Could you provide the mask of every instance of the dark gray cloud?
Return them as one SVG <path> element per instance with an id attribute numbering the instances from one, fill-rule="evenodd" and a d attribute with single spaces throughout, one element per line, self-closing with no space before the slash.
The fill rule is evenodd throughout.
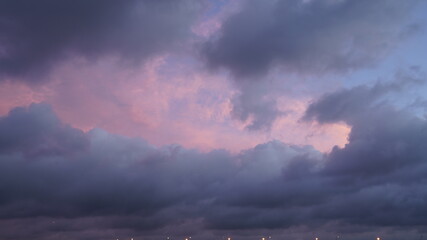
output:
<path id="1" fill-rule="evenodd" d="M 389 103 L 390 97 L 394 94 L 400 94 L 413 88 L 414 86 L 421 87 L 425 84 L 425 74 L 420 70 L 418 66 L 413 66 L 409 68 L 402 70 L 396 72 L 392 81 L 384 82 L 377 82 L 372 86 L 362 85 L 354 87 L 350 89 L 343 89 L 330 93 L 326 93 L 319 99 L 308 106 L 302 119 L 304 121 L 316 121 L 322 124 L 332 123 L 341 121 L 353 126 L 357 123 L 362 121 L 366 118 L 371 116 L 370 111 L 376 108 L 383 110 L 392 106 Z M 407 96 L 407 100 L 413 98 L 414 103 L 409 104 L 415 107 L 422 101 L 414 96 Z"/>
<path id="2" fill-rule="evenodd" d="M 422 218 L 420 213 L 427 210 L 420 199 L 425 199 L 427 192 L 421 188 L 426 181 L 425 174 L 427 166 L 426 150 L 423 143 L 427 140 L 427 121 L 404 109 L 398 109 L 383 101 L 375 101 L 397 85 L 377 85 L 373 87 L 357 87 L 326 95 L 310 106 L 306 113 L 306 119 L 316 120 L 321 123 L 328 123 L 342 121 L 350 125 L 352 129 L 348 139 L 348 144 L 343 148 L 334 148 L 326 158 L 326 163 L 322 170 L 321 175 L 344 193 L 328 201 L 323 208 L 316 209 L 314 215 L 329 219 L 334 218 L 340 218 L 355 224 L 378 224 L 387 226 L 423 226 L 426 220 Z"/>
<path id="3" fill-rule="evenodd" d="M 427 140 L 427 121 L 382 103 L 364 105 L 353 115 L 334 113 L 334 120 L 351 122 L 352 128 L 348 144 L 342 148 L 335 147 L 329 154 L 324 155 L 309 146 L 295 146 L 276 141 L 269 142 L 235 154 L 220 150 L 203 153 L 172 145 L 159 148 L 151 146 L 142 140 L 113 135 L 99 129 L 84 133 L 61 122 L 47 105 L 34 104 L 26 108 L 16 108 L 0 119 L 0 223 L 9 226 L 31 225 L 31 228 L 19 229 L 19 238 L 47 239 L 66 233 L 75 238 L 101 239 L 106 237 L 106 233 L 123 236 L 159 236 L 182 234 L 182 229 L 202 236 L 206 231 L 239 233 L 289 228 L 307 227 L 313 230 L 332 231 L 359 231 L 368 232 L 385 227 L 391 227 L 389 234 L 402 230 L 422 230 L 427 223 L 427 192 L 424 187 L 427 182 L 427 153 L 424 144 Z M 346 102 L 348 97 L 356 101 L 365 101 L 366 94 L 361 94 L 361 88 L 353 88 L 340 98 L 334 100 Z M 1 239 L 14 239 L 14 228 L 1 228 L 0 235 Z M 313 103 L 328 102 L 329 95 Z M 363 90 L 374 91 L 375 87 Z"/>
<path id="4" fill-rule="evenodd" d="M 401 83 L 394 82 L 392 83 L 377 83 L 375 86 L 371 87 L 364 85 L 355 87 L 351 89 L 344 89 L 334 92 L 326 94 L 319 100 L 310 104 L 306 110 L 302 120 L 307 121 L 312 121 L 314 120 L 322 124 L 342 121 L 352 125 L 359 117 L 364 118 L 366 117 L 364 113 L 372 106 L 380 104 L 382 98 L 388 93 L 400 90 L 403 84 Z"/>
<path id="5" fill-rule="evenodd" d="M 190 27 L 196 16 L 201 4 L 191 0 L 173 1 L 97 0 L 58 1 L 54 0 L 28 1 L 24 0 L 2 0 L 0 6 L 0 79 L 7 77 L 17 77 L 25 81 L 38 81 L 59 62 L 71 56 L 81 56 L 94 60 L 102 56 L 118 56 L 129 63 L 138 62 L 154 54 L 175 48 L 184 39 L 190 34 Z"/>
<path id="6" fill-rule="evenodd" d="M 281 115 L 277 108 L 275 98 L 265 99 L 268 94 L 263 88 L 270 85 L 269 70 L 275 67 L 282 69 L 284 73 L 288 73 L 315 76 L 326 74 L 344 73 L 350 71 L 374 66 L 390 52 L 411 33 L 415 33 L 418 28 L 410 18 L 411 12 L 419 1 L 415 0 L 406 1 L 390 0 L 373 1 L 365 0 L 358 1 L 348 0 L 305 1 L 301 0 L 277 1 L 264 1 L 251 0 L 243 1 L 241 10 L 224 21 L 219 33 L 204 44 L 201 49 L 201 54 L 205 60 L 208 67 L 215 70 L 224 68 L 230 71 L 242 93 L 234 101 L 233 115 L 237 120 L 246 121 L 251 115 L 252 119 L 247 128 L 252 130 L 269 129 L 276 119 Z M 255 81 L 258 87 L 252 87 Z"/>
<path id="7" fill-rule="evenodd" d="M 205 44 L 202 52 L 211 68 L 227 68 L 237 77 L 237 81 L 243 81 L 265 74 L 272 65 L 283 66 L 289 72 L 318 73 L 327 72 L 344 72 L 374 65 L 386 55 L 409 32 L 417 26 L 408 22 L 408 16 L 418 1 L 414 0 L 408 1 L 389 0 L 371 1 L 367 0 L 355 1 L 348 0 L 306 1 L 299 0 L 281 1 L 255 1 L 245 1 L 241 11 L 231 16 L 224 22 L 218 37 L 212 39 Z"/>
<path id="8" fill-rule="evenodd" d="M 42 156 L 59 154 L 72 153 L 86 148 L 88 143 L 87 139 L 85 138 L 84 133 L 60 122 L 48 105 L 33 105 L 29 108 L 16 108 L 11 111 L 7 117 L 0 118 L 0 152 L 20 152 L 30 156 L 42 155 Z"/>
<path id="9" fill-rule="evenodd" d="M 405 109 L 399 109 L 389 104 L 386 99 L 378 101 L 391 91 L 399 90 L 408 82 L 394 82 L 389 84 L 377 84 L 372 87 L 361 86 L 325 95 L 317 101 L 312 103 L 307 109 L 303 119 L 307 121 L 316 121 L 322 124 L 342 121 L 351 126 L 352 130 L 348 138 L 349 144 L 343 149 L 335 148 L 329 156 L 329 160 L 333 162 L 324 170 L 330 173 L 340 174 L 351 178 L 351 174 L 357 174 L 377 176 L 393 173 L 398 169 L 402 171 L 413 164 L 418 165 L 424 160 L 422 146 L 417 142 L 423 142 L 427 136 L 425 119 L 419 117 Z"/>

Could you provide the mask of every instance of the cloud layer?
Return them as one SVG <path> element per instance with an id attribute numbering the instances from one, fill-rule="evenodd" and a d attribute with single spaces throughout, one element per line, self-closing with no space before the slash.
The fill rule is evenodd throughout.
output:
<path id="1" fill-rule="evenodd" d="M 424 189 L 427 168 L 425 147 L 427 124 L 425 120 L 385 105 L 368 106 L 354 114 L 349 142 L 344 148 L 334 148 L 330 154 L 323 155 L 310 147 L 288 145 L 277 141 L 263 144 L 234 155 L 222 150 L 202 153 L 177 146 L 154 147 L 139 139 L 132 139 L 116 135 L 97 129 L 84 133 L 60 122 L 48 105 L 34 104 L 26 108 L 16 108 L 0 120 L 0 173 L 1 183 L 0 216 L 3 221 L 24 218 L 34 219 L 38 217 L 79 219 L 104 216 L 108 219 L 100 222 L 97 228 L 114 229 L 129 228 L 136 233 L 169 228 L 170 233 L 180 232 L 172 227 L 186 221 L 201 221 L 202 227 L 213 231 L 230 230 L 290 228 L 300 226 L 325 227 L 332 223 L 334 228 L 340 229 L 339 224 L 372 227 L 399 226 L 422 227 L 427 223 L 427 219 L 423 213 L 426 205 L 427 193 Z M 360 89 L 354 88 L 334 103 L 344 102 Z M 326 96 L 311 106 L 329 101 L 330 96 Z M 337 120 L 345 120 L 347 115 L 343 113 L 335 116 Z M 311 113 L 322 113 L 323 109 L 311 107 Z M 55 229 L 44 233 L 53 234 Z"/>
<path id="2" fill-rule="evenodd" d="M 427 38 L 421 31 L 427 5 L 419 1 L 377 0 L 201 1 L 185 0 L 150 1 L 146 0 L 41 1 L 0 0 L 0 145 L 0 239 L 70 240 L 85 239 L 183 239 L 190 235 L 197 239 L 225 239 L 229 236 L 236 240 L 271 236 L 275 239 L 336 239 L 338 234 L 349 240 L 382 238 L 415 239 L 427 232 L 427 173 L 425 81 L 422 72 L 423 48 L 417 45 Z M 385 82 L 380 76 L 388 78 L 396 71 L 395 81 Z M 412 72 L 399 72 L 407 62 Z M 409 36 L 418 36 L 409 44 L 405 39 Z M 377 78 L 383 82 L 373 84 L 367 80 Z"/>
<path id="3" fill-rule="evenodd" d="M 49 71 L 60 62 L 71 57 L 82 57 L 94 60 L 100 57 L 118 56 L 128 64 L 141 61 L 155 54 L 161 53 L 175 48 L 190 35 L 190 27 L 197 16 L 197 11 L 201 6 L 193 1 L 139 1 L 129 0 L 121 1 L 113 0 L 101 1 L 97 0 L 91 1 L 78 0 L 73 2 L 45 0 L 34 2 L 5 0 L 0 2 L 0 80 L 15 77 L 28 82 L 41 81 L 45 75 Z"/>
<path id="4" fill-rule="evenodd" d="M 329 75 L 347 73 L 355 70 L 374 67 L 399 45 L 408 36 L 417 31 L 419 27 L 410 17 L 418 1 L 389 1 L 385 0 L 375 1 L 364 0 L 360 1 L 304 1 L 300 0 L 280 1 L 258 1 L 244 1 L 240 11 L 226 19 L 216 36 L 204 43 L 201 52 L 209 68 L 216 70 L 225 69 L 231 72 L 237 85 L 242 92 L 234 102 L 234 115 L 236 119 L 246 121 L 250 115 L 252 119 L 247 128 L 251 130 L 263 130 L 271 128 L 273 122 L 282 115 L 275 101 L 270 95 L 273 90 L 265 91 L 266 88 L 275 88 L 271 83 L 270 70 L 280 69 L 284 85 L 291 74 L 314 76 Z"/>
<path id="5" fill-rule="evenodd" d="M 237 81 L 244 81 L 266 73 L 275 64 L 283 67 L 289 72 L 341 72 L 371 66 L 380 60 L 407 34 L 416 26 L 409 24 L 407 18 L 418 1 L 370 1 L 366 0 L 358 1 L 308 1 L 292 0 L 290 1 L 246 1 L 241 11 L 227 19 L 221 28 L 219 36 L 206 43 L 203 51 L 209 65 L 213 68 L 225 67 L 237 76 Z"/>
<path id="6" fill-rule="evenodd" d="M 118 59 L 117 66 L 139 68 L 148 58 L 161 54 L 169 54 L 177 50 L 195 58 L 194 42 L 200 46 L 198 55 L 204 59 L 207 66 L 212 69 L 225 68 L 232 73 L 234 82 L 241 94 L 236 94 L 232 101 L 233 107 L 232 116 L 239 121 L 247 123 L 246 130 L 269 130 L 277 119 L 284 115 L 276 100 L 270 93 L 275 86 L 269 86 L 270 79 L 266 74 L 272 69 L 285 69 L 281 74 L 297 73 L 304 74 L 340 73 L 374 66 L 408 36 L 420 28 L 409 18 L 418 1 L 320 1 L 243 1 L 239 9 L 223 15 L 212 31 L 202 23 L 219 8 L 227 3 L 197 2 L 192 0 L 162 1 L 109 0 L 105 1 L 60 1 L 44 0 L 31 3 L 7 0 L 0 2 L 0 80 L 19 80 L 33 85 L 50 79 L 49 74 L 67 60 L 84 59 L 91 63 L 108 58 Z M 215 31 L 199 39 L 196 32 Z"/>

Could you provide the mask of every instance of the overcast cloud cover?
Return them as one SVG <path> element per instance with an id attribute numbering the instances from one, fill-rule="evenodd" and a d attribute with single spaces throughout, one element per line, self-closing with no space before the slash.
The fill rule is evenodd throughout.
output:
<path id="1" fill-rule="evenodd" d="M 84 133 L 61 122 L 46 104 L 33 104 L 26 108 L 16 108 L 0 120 L 1 164 L 1 219 L 6 220 L 34 217 L 67 218 L 75 221 L 87 217 L 107 217 L 98 228 L 123 228 L 135 231 L 155 230 L 173 224 L 201 219 L 203 227 L 214 230 L 233 229 L 283 228 L 302 225 L 321 228 L 331 221 L 336 222 L 330 231 L 340 231 L 339 224 L 357 224 L 369 226 L 370 230 L 384 226 L 409 227 L 423 230 L 427 220 L 425 213 L 427 194 L 425 189 L 427 165 L 425 143 L 427 139 L 427 121 L 385 105 L 368 105 L 355 115 L 364 117 L 347 117 L 345 111 L 338 114 L 335 120 L 354 121 L 348 144 L 343 148 L 335 148 L 326 156 L 309 146 L 296 146 L 277 141 L 272 141 L 235 154 L 220 150 L 203 153 L 173 145 L 157 148 L 140 139 L 133 139 L 110 134 L 99 129 Z M 329 95 L 310 106 L 310 116 L 317 119 L 321 114 L 325 114 L 319 106 L 337 96 Z M 356 88 L 350 90 L 337 101 L 344 102 L 360 90 Z M 67 231 L 67 225 L 57 230 L 53 227 L 45 235 L 57 231 Z M 33 233 L 22 231 L 21 238 L 30 238 Z M 7 235 L 8 228 L 1 231 Z M 362 97 L 354 101 L 365 101 Z M 47 236 L 40 234 L 40 240 Z"/>
<path id="2" fill-rule="evenodd" d="M 176 48 L 190 33 L 190 25 L 197 15 L 197 11 L 203 3 L 190 0 L 166 1 L 141 1 L 129 0 L 119 1 L 115 0 L 67 1 L 44 0 L 36 1 L 19 0 L 15 1 L 4 0 L 0 2 L 0 28 L 1 36 L 0 72 L 4 79 L 8 77 L 18 77 L 23 81 L 41 81 L 46 77 L 45 73 L 61 61 L 75 55 L 93 60 L 106 55 L 117 55 L 127 62 L 141 61 L 154 54 Z"/>
<path id="3" fill-rule="evenodd" d="M 227 19 L 224 23 L 218 37 L 205 44 L 204 52 L 211 67 L 225 67 L 230 69 L 235 75 L 247 78 L 239 78 L 244 81 L 252 75 L 265 74 L 274 63 L 281 65 L 289 71 L 313 72 L 317 73 L 325 71 L 345 71 L 373 65 L 383 58 L 385 54 L 408 34 L 416 28 L 416 24 L 407 21 L 409 14 L 416 5 L 417 1 L 402 1 L 388 0 L 370 1 L 366 0 L 356 1 L 338 1 L 334 0 L 318 1 L 301 1 L 297 0 L 283 1 L 258 1 L 245 1 L 241 11 Z"/>
<path id="4" fill-rule="evenodd" d="M 427 230 L 427 131 L 425 87 L 425 48 L 416 44 L 427 38 L 424 32 L 426 19 L 420 13 L 427 5 L 420 1 L 369 0 L 209 1 L 109 1 L 50 1 L 0 0 L 0 113 L 0 211 L 0 239 L 166 239 L 182 239 L 191 235 L 193 239 L 257 239 L 269 235 L 276 239 L 325 239 L 338 237 L 349 239 L 419 239 Z"/>
<path id="5" fill-rule="evenodd" d="M 231 71 L 237 84 L 241 86 L 242 93 L 235 104 L 235 115 L 238 119 L 245 120 L 247 115 L 252 115 L 254 120 L 247 128 L 252 129 L 269 128 L 274 120 L 281 115 L 274 101 L 263 100 L 258 94 L 251 94 L 247 89 L 253 85 L 252 81 L 262 81 L 271 68 L 275 67 L 284 68 L 287 73 L 300 73 L 318 76 L 330 73 L 341 73 L 364 68 L 376 66 L 400 42 L 419 30 L 420 26 L 409 17 L 412 9 L 417 6 L 417 1 L 382 0 L 376 1 L 363 0 L 359 1 L 302 1 L 298 0 L 280 1 L 249 1 L 243 1 L 241 11 L 225 20 L 218 35 L 204 44 L 202 51 L 209 67 L 215 69 L 225 68 Z M 257 110 L 259 105 L 263 106 L 269 112 Z M 248 93 L 255 96 L 256 102 L 247 97 Z"/>

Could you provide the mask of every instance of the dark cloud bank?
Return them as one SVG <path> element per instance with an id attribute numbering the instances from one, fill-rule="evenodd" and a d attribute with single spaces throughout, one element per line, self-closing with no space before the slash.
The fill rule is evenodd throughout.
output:
<path id="1" fill-rule="evenodd" d="M 427 121 L 403 110 L 397 109 L 383 101 L 367 100 L 368 96 L 385 94 L 391 85 L 377 85 L 373 87 L 358 87 L 329 94 L 310 105 L 303 120 L 324 123 L 343 121 L 352 126 L 348 144 L 342 148 L 336 147 L 326 156 L 309 146 L 294 146 L 275 141 L 259 145 L 235 155 L 223 150 L 202 153 L 177 146 L 153 147 L 142 140 L 113 135 L 98 129 L 84 133 L 61 122 L 46 104 L 34 104 L 26 108 L 16 108 L 0 120 L 0 221 L 5 228 L 0 228 L 1 239 L 76 239 L 111 238 L 115 236 L 147 236 L 195 234 L 204 239 L 212 239 L 226 233 L 252 234 L 256 232 L 276 232 L 280 229 L 294 229 L 294 240 L 309 236 L 305 230 L 333 234 L 340 232 L 352 239 L 362 239 L 363 233 L 376 233 L 377 229 L 387 228 L 389 237 L 403 231 L 408 239 L 417 239 L 427 224 L 427 147 Z M 13 226 L 21 226 L 19 234 Z"/>
<path id="2" fill-rule="evenodd" d="M 315 76 L 326 74 L 346 73 L 353 70 L 374 67 L 403 40 L 416 31 L 419 27 L 409 16 L 419 1 L 382 0 L 374 1 L 367 0 L 347 1 L 332 0 L 318 1 L 289 0 L 285 1 L 243 1 L 242 10 L 225 21 L 218 35 L 207 42 L 203 46 L 202 54 L 210 68 L 215 69 L 225 68 L 231 72 L 237 84 L 243 93 L 235 98 L 233 116 L 240 120 L 245 121 L 251 116 L 254 121 L 247 126 L 249 130 L 269 129 L 276 118 L 283 114 L 277 109 L 276 101 L 263 99 L 268 93 L 260 91 L 254 94 L 253 87 L 254 83 L 259 88 L 259 82 L 269 83 L 266 75 L 270 69 L 277 67 L 283 69 L 286 79 L 286 74 L 299 74 Z M 269 110 L 259 111 L 260 105 Z"/>
<path id="3" fill-rule="evenodd" d="M 281 234 L 280 229 L 290 229 L 294 239 L 313 237 L 312 231 L 335 235 L 338 231 L 354 239 L 367 239 L 379 229 L 388 229 L 382 234 L 395 237 L 402 233 L 407 234 L 406 239 L 418 239 L 418 233 L 426 231 L 427 219 L 427 124 L 426 120 L 379 100 L 378 96 L 388 92 L 393 86 L 358 87 L 329 94 L 310 105 L 303 120 L 322 123 L 344 122 L 352 127 L 348 144 L 343 148 L 336 147 L 326 156 L 309 146 L 293 146 L 276 141 L 268 142 L 234 155 L 224 150 L 202 153 L 177 146 L 154 147 L 141 140 L 114 135 L 98 129 L 85 133 L 61 122 L 46 104 L 34 104 L 26 108 L 16 108 L 0 119 L 0 239 L 108 239 L 135 236 L 149 237 L 194 234 L 203 239 L 216 239 L 226 233 L 239 233 L 241 238 L 261 232 Z M 266 93 L 247 83 L 249 79 L 258 79 L 276 64 L 291 72 L 344 72 L 374 65 L 388 53 L 411 29 L 406 20 L 416 1 L 307 1 L 248 1 L 240 12 L 227 19 L 219 36 L 203 45 L 203 54 L 211 68 L 228 68 L 236 78 L 236 83 L 246 92 L 234 100 L 234 116 L 243 121 L 255 117 L 249 129 L 266 129 L 280 113 L 276 108 L 274 99 L 264 99 Z M 8 1 L 0 1 L 0 73 L 2 78 L 16 78 L 32 83 L 41 79 L 33 76 L 44 75 L 57 62 L 74 55 L 93 59 L 110 55 L 117 55 L 131 61 L 141 61 L 155 53 L 166 51 L 180 42 L 187 35 L 197 7 L 190 1 Z"/>
<path id="4" fill-rule="evenodd" d="M 340 72 L 374 65 L 403 38 L 417 27 L 407 18 L 419 1 L 413 0 L 408 1 L 388 0 L 371 1 L 367 0 L 353 1 L 338 1 L 334 0 L 318 1 L 303 1 L 299 0 L 279 1 L 255 1 L 245 1 L 241 11 L 227 19 L 223 25 L 219 36 L 206 43 L 203 51 L 210 66 L 214 68 L 225 67 L 232 71 L 236 76 L 240 76 L 239 80 L 247 80 L 256 75 L 265 74 L 274 63 L 284 66 L 287 71 L 308 72 L 321 72 L 325 71 Z"/>
<path id="5" fill-rule="evenodd" d="M 164 0 L 160 1 L 140 0 L 76 0 L 72 1 L 62 0 L 39 0 L 35 1 L 19 0 L 1 0 L 0 5 L 0 80 L 14 78 L 30 83 L 39 81 L 60 62 L 71 57 L 83 57 L 93 61 L 100 57 L 117 56 L 129 63 L 139 62 L 155 54 L 174 49 L 190 35 L 190 27 L 200 10 L 201 2 L 189 0 Z"/>

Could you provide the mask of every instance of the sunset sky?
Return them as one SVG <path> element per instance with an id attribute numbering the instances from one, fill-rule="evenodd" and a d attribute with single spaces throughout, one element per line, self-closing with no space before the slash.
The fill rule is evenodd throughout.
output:
<path id="1" fill-rule="evenodd" d="M 384 240 L 418 240 L 427 230 L 427 1 L 421 0 L 24 0 L 0 0 L 0 240 L 31 240 L 182 239 L 259 239 L 270 236 L 274 239 L 303 240 L 326 239 L 373 240 L 379 237 Z"/>

